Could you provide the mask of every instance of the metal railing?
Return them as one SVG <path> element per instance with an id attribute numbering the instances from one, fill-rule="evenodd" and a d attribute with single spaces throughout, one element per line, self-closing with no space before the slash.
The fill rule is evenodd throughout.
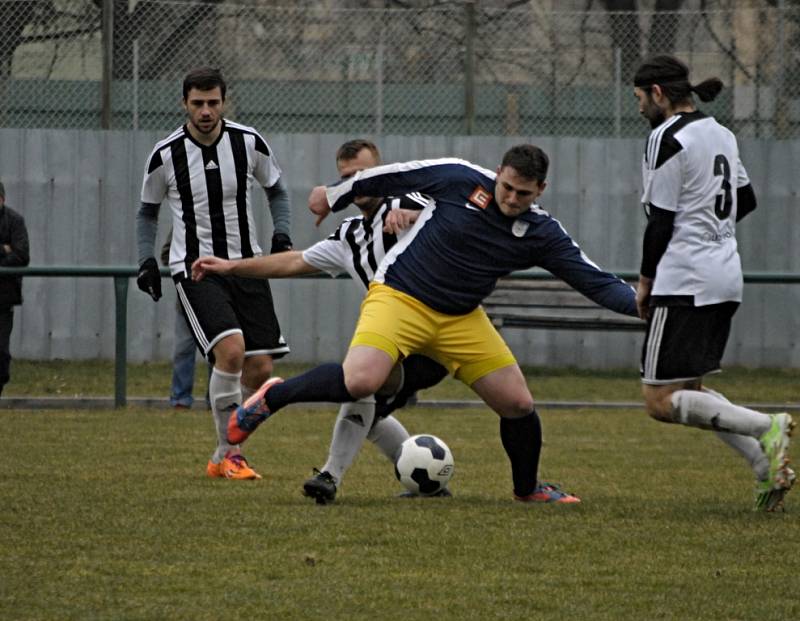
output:
<path id="1" fill-rule="evenodd" d="M 114 403 L 115 408 L 126 407 L 127 371 L 127 297 L 129 286 L 129 279 L 137 275 L 139 267 L 133 266 L 29 266 L 13 268 L 0 268 L 0 277 L 5 276 L 20 275 L 26 277 L 96 277 L 113 278 L 115 297 L 115 380 Z M 772 272 L 745 272 L 743 282 L 751 284 L 800 284 L 800 273 Z M 513 273 L 510 277 L 523 279 L 554 280 L 554 276 L 544 270 L 532 269 Z M 638 272 L 628 271 L 617 271 L 613 273 L 626 280 L 634 280 L 638 278 Z M 327 274 L 311 274 L 300 278 L 329 278 Z M 162 277 L 171 277 L 168 268 L 160 268 Z"/>

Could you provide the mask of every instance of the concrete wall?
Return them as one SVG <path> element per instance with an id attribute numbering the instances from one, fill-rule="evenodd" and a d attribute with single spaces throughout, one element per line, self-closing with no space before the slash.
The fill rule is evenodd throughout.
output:
<path id="1" fill-rule="evenodd" d="M 0 177 L 6 185 L 7 203 L 24 214 L 30 231 L 32 265 L 134 265 L 136 256 L 134 222 L 145 158 L 162 133 L 118 131 L 0 129 Z M 614 271 L 637 271 L 644 218 L 639 204 L 642 140 L 521 137 L 516 138 L 388 136 L 378 140 L 386 162 L 455 155 L 494 169 L 507 147 L 526 140 L 541 145 L 551 157 L 550 183 L 540 203 L 560 220 L 592 259 Z M 26 359 L 114 358 L 114 292 L 111 278 L 58 278 L 28 277 L 24 285 L 25 305 L 17 310 L 11 354 Z M 760 201 L 760 208 L 738 226 L 740 245 L 745 271 L 800 271 L 800 220 L 797 197 L 800 186 L 800 142 L 744 141 L 741 150 Z M 292 280 L 272 281 L 278 314 L 295 361 L 322 361 L 340 358 L 346 349 L 358 311 L 361 295 L 349 280 Z M 724 362 L 749 366 L 800 367 L 800 320 L 795 310 L 800 304 L 800 285 L 747 285 L 742 309 L 737 316 Z M 637 367 L 641 335 L 584 332 L 507 330 L 506 337 L 522 364 L 598 367 Z M 324 237 L 335 225 L 336 218 L 317 230 L 305 202 L 312 185 L 335 179 L 334 153 L 339 144 L 353 136 L 265 134 L 281 164 L 293 201 L 293 242 L 301 249 Z M 176 295 L 167 280 L 164 298 L 156 305 L 132 283 L 128 301 L 129 360 L 138 361 L 170 358 Z M 272 224 L 259 191 L 256 208 L 267 249 Z M 159 244 L 169 228 L 168 211 L 161 209 Z"/>

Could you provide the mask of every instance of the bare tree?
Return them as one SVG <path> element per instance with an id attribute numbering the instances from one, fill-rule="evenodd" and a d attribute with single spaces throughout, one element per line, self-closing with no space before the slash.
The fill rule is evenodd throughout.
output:
<path id="1" fill-rule="evenodd" d="M 49 0 L 19 0 L 14 2 L 5 1 L 0 3 L 0 21 L 2 32 L 0 39 L 0 102 L 4 102 L 0 107 L 0 126 L 5 126 L 8 112 L 7 108 L 9 100 L 7 96 L 8 82 L 11 76 L 12 62 L 16 49 L 25 41 L 24 33 L 29 24 L 35 21 L 39 10 L 51 9 L 52 5 Z"/>
<path id="2" fill-rule="evenodd" d="M 682 7 L 684 0 L 657 0 L 655 6 L 655 13 L 652 18 L 648 51 L 651 54 L 666 53 L 672 53 L 674 49 L 678 25 L 678 15 L 677 13 Z"/>
<path id="3" fill-rule="evenodd" d="M 602 4 L 609 13 L 612 45 L 621 50 L 623 80 L 627 81 L 631 79 L 642 57 L 642 47 L 637 0 L 602 0 Z M 678 24 L 678 17 L 676 13 L 682 6 L 685 0 L 656 0 L 647 49 L 649 54 L 671 53 L 674 48 Z"/>
<path id="4" fill-rule="evenodd" d="M 628 81 L 632 76 L 641 59 L 641 39 L 639 25 L 638 9 L 636 0 L 601 0 L 608 12 L 611 30 L 611 42 L 613 47 L 621 50 L 622 64 L 622 76 L 624 81 Z"/>

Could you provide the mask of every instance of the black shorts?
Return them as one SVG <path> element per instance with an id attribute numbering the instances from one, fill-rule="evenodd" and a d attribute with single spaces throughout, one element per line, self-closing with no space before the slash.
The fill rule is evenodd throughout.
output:
<path id="1" fill-rule="evenodd" d="M 702 378 L 706 374 L 720 370 L 720 364 L 730 332 L 732 318 L 739 305 L 736 301 L 698 307 L 692 306 L 652 306 L 642 353 L 640 372 L 642 383 L 655 385 L 674 383 Z"/>
<path id="2" fill-rule="evenodd" d="M 212 350 L 220 340 L 232 334 L 240 333 L 244 337 L 246 357 L 258 355 L 269 355 L 276 359 L 286 355 L 290 350 L 282 336 L 275 312 L 270 288 L 267 280 L 208 274 L 199 283 L 180 275 L 173 276 L 181 306 L 188 324 L 199 347 L 206 357 L 213 362 Z"/>

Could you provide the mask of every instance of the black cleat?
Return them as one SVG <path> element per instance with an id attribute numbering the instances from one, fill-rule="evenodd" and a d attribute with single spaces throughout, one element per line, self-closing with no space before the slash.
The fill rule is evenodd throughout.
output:
<path id="1" fill-rule="evenodd" d="M 313 472 L 317 473 L 303 484 L 303 494 L 308 497 L 315 499 L 316 503 L 323 505 L 331 503 L 335 500 L 337 489 L 335 481 L 332 475 L 326 471 L 321 472 L 315 468 Z"/>

